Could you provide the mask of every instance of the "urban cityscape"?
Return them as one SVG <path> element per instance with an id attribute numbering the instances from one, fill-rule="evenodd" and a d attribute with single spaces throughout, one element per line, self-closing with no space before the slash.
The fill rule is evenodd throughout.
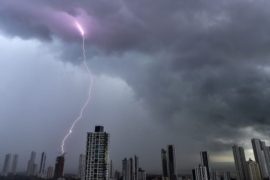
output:
<path id="1" fill-rule="evenodd" d="M 110 135 L 105 131 L 103 126 L 96 126 L 94 131 L 87 133 L 86 151 L 85 154 L 80 154 L 78 161 L 78 174 L 66 175 L 64 170 L 65 164 L 65 154 L 56 157 L 55 166 L 46 166 L 46 152 L 41 153 L 40 162 L 36 161 L 37 153 L 34 151 L 31 152 L 27 167 L 25 172 L 17 172 L 18 157 L 17 153 L 13 155 L 9 154 L 5 155 L 4 163 L 1 174 L 1 179 L 19 179 L 23 177 L 25 179 L 64 179 L 93 180 L 97 179 L 108 180 L 231 180 L 235 179 L 240 180 L 266 180 L 270 178 L 270 146 L 267 146 L 264 141 L 257 139 L 251 139 L 255 160 L 250 159 L 248 161 L 245 156 L 245 151 L 243 147 L 238 145 L 233 145 L 232 148 L 235 166 L 235 171 L 231 172 L 229 171 L 219 172 L 212 169 L 209 159 L 209 155 L 207 151 L 201 151 L 200 153 L 201 163 L 190 170 L 190 174 L 182 175 L 177 172 L 175 156 L 176 156 L 174 145 L 167 145 L 167 147 L 161 150 L 161 155 L 160 164 L 162 168 L 162 172 L 159 174 L 147 174 L 147 171 L 142 168 L 139 163 L 139 158 L 135 155 L 132 157 L 125 157 L 122 161 L 122 169 L 116 170 L 113 165 L 113 161 L 109 159 L 109 155 L 110 151 L 109 146 L 109 141 Z"/>
<path id="2" fill-rule="evenodd" d="M 270 14 L 270 0 L 0 0 L 0 180 L 270 180 Z"/>

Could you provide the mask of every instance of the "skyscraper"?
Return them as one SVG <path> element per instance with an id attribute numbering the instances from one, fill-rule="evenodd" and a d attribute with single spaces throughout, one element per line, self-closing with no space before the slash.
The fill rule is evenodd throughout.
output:
<path id="1" fill-rule="evenodd" d="M 248 178 L 248 173 L 246 164 L 246 160 L 244 151 L 243 147 L 235 145 L 232 147 L 233 153 L 235 164 L 236 169 L 237 173 L 237 176 L 239 180 L 247 180 Z"/>
<path id="2" fill-rule="evenodd" d="M 126 158 L 122 160 L 122 174 L 123 180 L 128 180 L 128 162 Z"/>
<path id="3" fill-rule="evenodd" d="M 7 176 L 9 172 L 10 168 L 11 154 L 6 154 L 4 162 L 3 171 L 2 169 L 2 174 L 3 176 Z"/>
<path id="4" fill-rule="evenodd" d="M 263 141 L 261 141 L 261 146 L 265 159 L 267 169 L 268 173 L 268 179 L 270 175 L 270 148 L 269 150 L 270 147 L 266 146 L 265 142 Z"/>
<path id="5" fill-rule="evenodd" d="M 195 168 L 195 170 L 196 180 L 208 180 L 207 172 L 207 168 L 205 166 L 201 165 L 199 165 L 199 166 Z"/>
<path id="6" fill-rule="evenodd" d="M 137 156 L 135 154 L 134 159 L 134 180 L 138 180 L 138 176 L 139 164 L 139 160 Z"/>
<path id="7" fill-rule="evenodd" d="M 85 180 L 107 180 L 108 178 L 108 152 L 109 134 L 105 132 L 104 131 L 104 127 L 102 126 L 96 126 L 95 128 L 95 132 L 89 132 L 87 135 L 86 157 L 86 165 Z"/>
<path id="8" fill-rule="evenodd" d="M 250 159 L 249 160 L 248 162 L 247 160 L 247 164 L 249 175 L 249 180 L 261 180 L 261 176 L 259 168 L 258 163 L 255 162 Z"/>
<path id="9" fill-rule="evenodd" d="M 202 165 L 206 167 L 208 180 L 210 180 L 210 176 L 209 163 L 208 153 L 206 151 L 202 151 L 201 153 L 200 151 L 201 163 Z"/>
<path id="10" fill-rule="evenodd" d="M 123 180 L 134 180 L 139 178 L 139 159 L 135 154 L 134 159 L 132 157 L 128 159 L 126 157 L 122 162 L 122 172 Z"/>
<path id="11" fill-rule="evenodd" d="M 85 160 L 86 156 L 84 154 L 80 154 L 79 159 L 78 175 L 78 177 L 82 180 L 84 179 L 85 169 Z"/>
<path id="12" fill-rule="evenodd" d="M 55 179 L 60 178 L 62 178 L 64 175 L 64 163 L 65 161 L 64 154 L 59 156 L 56 158 L 55 170 L 54 168 L 55 172 L 54 170 L 54 177 Z"/>
<path id="13" fill-rule="evenodd" d="M 129 177 L 130 179 L 128 180 L 134 180 L 134 169 L 133 158 L 130 158 L 129 161 L 128 165 L 129 173 Z"/>
<path id="14" fill-rule="evenodd" d="M 194 169 L 192 169 L 192 180 L 196 180 L 196 170 Z"/>
<path id="15" fill-rule="evenodd" d="M 41 155 L 40 166 L 38 174 L 40 177 L 45 177 L 45 172 L 46 158 L 46 153 L 44 152 L 43 151 Z"/>
<path id="16" fill-rule="evenodd" d="M 162 149 L 161 152 L 161 156 L 162 166 L 163 178 L 164 180 L 168 179 L 168 165 L 167 158 L 167 154 L 166 150 Z"/>
<path id="17" fill-rule="evenodd" d="M 168 145 L 168 163 L 169 175 L 169 179 L 172 180 L 176 180 L 177 178 L 176 179 L 175 166 L 175 150 L 173 145 Z"/>
<path id="18" fill-rule="evenodd" d="M 14 155 L 13 156 L 12 167 L 11 171 L 13 175 L 16 175 L 17 171 L 18 157 L 18 155 L 16 154 Z"/>
<path id="19" fill-rule="evenodd" d="M 253 139 L 251 140 L 254 154 L 255 159 L 259 166 L 260 172 L 263 179 L 269 179 L 269 174 L 266 162 L 266 158 L 263 150 L 263 146 L 265 146 L 265 145 L 261 140 L 257 139 Z"/>
<path id="20" fill-rule="evenodd" d="M 27 174 L 28 176 L 32 176 L 35 175 L 35 166 L 36 152 L 32 151 L 30 157 L 29 162 L 28 160 L 27 170 Z"/>

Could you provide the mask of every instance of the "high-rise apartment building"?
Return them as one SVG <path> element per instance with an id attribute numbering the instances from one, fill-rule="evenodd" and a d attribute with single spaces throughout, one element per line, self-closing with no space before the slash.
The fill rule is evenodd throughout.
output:
<path id="1" fill-rule="evenodd" d="M 202 151 L 201 153 L 200 151 L 201 163 L 202 165 L 206 167 L 208 180 L 210 180 L 210 175 L 209 162 L 208 153 L 206 151 Z"/>
<path id="2" fill-rule="evenodd" d="M 108 152 L 109 134 L 105 132 L 104 131 L 104 127 L 102 126 L 96 126 L 95 128 L 95 132 L 89 132 L 87 135 L 86 157 L 86 165 L 85 180 L 107 180 L 108 178 Z"/>
<path id="3" fill-rule="evenodd" d="M 174 180 L 178 179 L 176 177 L 176 173 L 175 171 L 176 167 L 174 166 L 176 166 L 175 155 L 175 150 L 173 145 L 168 145 L 167 154 L 168 152 L 168 162 L 169 178 L 170 180 Z"/>
<path id="4" fill-rule="evenodd" d="M 36 152 L 32 151 L 30 157 L 30 158 L 27 165 L 27 175 L 30 176 L 34 176 L 35 174 L 35 169 L 36 171 L 35 166 Z"/>
<path id="5" fill-rule="evenodd" d="M 248 173 L 247 168 L 245 155 L 243 147 L 235 145 L 232 148 L 233 152 L 234 160 L 237 173 L 237 176 L 239 180 L 247 180 L 248 178 Z"/>
<path id="6" fill-rule="evenodd" d="M 18 155 L 16 154 L 14 154 L 13 157 L 11 171 L 12 175 L 16 175 L 17 171 L 18 157 Z"/>
<path id="7" fill-rule="evenodd" d="M 4 162 L 3 171 L 2 169 L 2 174 L 3 176 L 7 176 L 10 170 L 11 156 L 11 154 L 6 154 Z"/>
<path id="8" fill-rule="evenodd" d="M 247 160 L 247 166 L 249 174 L 249 180 L 260 180 L 262 179 L 259 168 L 258 163 L 255 162 L 250 159 L 249 160 L 248 162 Z"/>
<path id="9" fill-rule="evenodd" d="M 129 158 L 128 168 L 129 172 L 129 177 L 130 179 L 128 180 L 134 180 L 134 163 L 133 158 Z"/>
<path id="10" fill-rule="evenodd" d="M 62 178 L 64 175 L 64 166 L 65 160 L 64 155 L 65 154 L 61 155 L 56 158 L 56 162 L 54 172 L 54 177 L 55 179 L 60 178 Z"/>
<path id="11" fill-rule="evenodd" d="M 259 166 L 260 172 L 263 179 L 269 179 L 269 173 L 267 165 L 267 154 L 265 148 L 266 150 L 265 144 L 264 142 L 258 139 L 253 139 L 251 140 L 254 154 L 255 159 Z"/>
<path id="12" fill-rule="evenodd" d="M 270 179 L 270 176 L 269 178 L 270 174 L 270 148 L 268 145 L 267 147 L 264 141 L 261 141 L 261 146 L 265 159 L 266 166 L 268 173 L 268 179 Z"/>
<path id="13" fill-rule="evenodd" d="M 139 160 L 137 156 L 135 154 L 134 159 L 134 180 L 138 180 L 138 176 L 139 164 Z"/>
<path id="14" fill-rule="evenodd" d="M 129 178 L 128 173 L 129 175 L 128 170 L 128 162 L 127 158 L 126 158 L 122 160 L 122 174 L 123 180 L 129 180 Z"/>
<path id="15" fill-rule="evenodd" d="M 136 180 L 136 179 L 138 180 L 139 176 L 139 159 L 135 154 L 134 159 L 132 158 L 128 158 L 130 159 L 125 158 L 122 162 L 122 172 L 123 180 Z"/>
<path id="16" fill-rule="evenodd" d="M 196 170 L 194 169 L 192 169 L 191 178 L 191 180 L 196 180 Z"/>
<path id="17" fill-rule="evenodd" d="M 162 149 L 161 152 L 161 160 L 162 166 L 163 180 L 167 180 L 168 178 L 168 165 L 167 154 L 166 150 Z"/>
<path id="18" fill-rule="evenodd" d="M 39 170 L 38 175 L 41 177 L 45 177 L 45 173 L 46 159 L 46 153 L 44 152 L 42 152 L 41 157 Z"/>

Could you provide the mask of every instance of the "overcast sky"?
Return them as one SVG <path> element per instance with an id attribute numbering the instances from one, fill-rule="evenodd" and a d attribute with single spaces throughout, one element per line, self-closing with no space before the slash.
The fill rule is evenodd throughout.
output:
<path id="1" fill-rule="evenodd" d="M 199 163 L 199 152 L 203 150 L 209 151 L 212 163 L 232 162 L 231 146 L 235 143 L 245 146 L 247 157 L 252 157 L 250 138 L 254 137 L 269 140 L 270 108 L 270 1 L 266 0 L 133 0 L 55 0 L 51 1 L 37 0 L 0 0 L 0 143 L 0 166 L 6 153 L 19 153 L 20 170 L 24 170 L 32 149 L 40 154 L 44 150 L 48 155 L 48 164 L 54 165 L 55 159 L 60 152 L 61 141 L 72 122 L 77 116 L 87 94 L 89 76 L 82 65 L 81 44 L 81 37 L 74 25 L 75 20 L 81 23 L 86 32 L 87 62 L 94 76 L 94 87 L 91 101 L 86 110 L 82 120 L 77 124 L 71 137 L 66 142 L 66 171 L 76 172 L 79 154 L 85 152 L 86 132 L 92 131 L 96 124 L 104 125 L 106 130 L 110 135 L 110 156 L 119 170 L 122 158 L 138 154 L 141 166 L 149 172 L 161 172 L 160 149 L 174 143 L 176 150 L 177 168 L 179 172 L 195 166 Z"/>

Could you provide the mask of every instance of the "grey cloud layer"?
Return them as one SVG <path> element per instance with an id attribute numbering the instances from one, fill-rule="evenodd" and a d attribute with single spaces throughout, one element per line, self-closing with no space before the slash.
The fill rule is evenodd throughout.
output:
<path id="1" fill-rule="evenodd" d="M 266 133 L 264 129 L 270 125 L 269 101 L 270 97 L 270 72 L 269 65 L 270 35 L 270 21 L 269 2 L 264 0 L 252 1 L 237 0 L 217 1 L 205 1 L 185 0 L 175 1 L 153 0 L 126 0 L 110 1 L 102 0 L 80 1 L 33 1 L 29 0 L 22 2 L 3 0 L 0 3 L 0 26 L 2 31 L 11 36 L 19 36 L 25 38 L 38 38 L 42 40 L 50 40 L 55 36 L 61 38 L 64 43 L 75 39 L 76 33 L 71 24 L 65 24 L 75 17 L 80 19 L 84 25 L 90 29 L 88 36 L 89 50 L 96 49 L 95 60 L 90 62 L 95 72 L 108 74 L 121 77 L 132 87 L 138 97 L 147 104 L 147 108 L 152 115 L 152 122 L 156 119 L 165 124 L 170 129 L 180 136 L 185 135 L 190 138 L 181 141 L 187 142 L 192 139 L 197 143 L 204 141 L 199 146 L 213 150 L 228 149 L 229 145 L 221 141 L 215 141 L 220 137 L 239 141 L 239 137 L 247 136 L 238 129 L 250 126 L 259 132 Z M 79 52 L 73 50 L 71 56 Z M 65 49 L 70 49 L 70 45 L 66 45 Z"/>

